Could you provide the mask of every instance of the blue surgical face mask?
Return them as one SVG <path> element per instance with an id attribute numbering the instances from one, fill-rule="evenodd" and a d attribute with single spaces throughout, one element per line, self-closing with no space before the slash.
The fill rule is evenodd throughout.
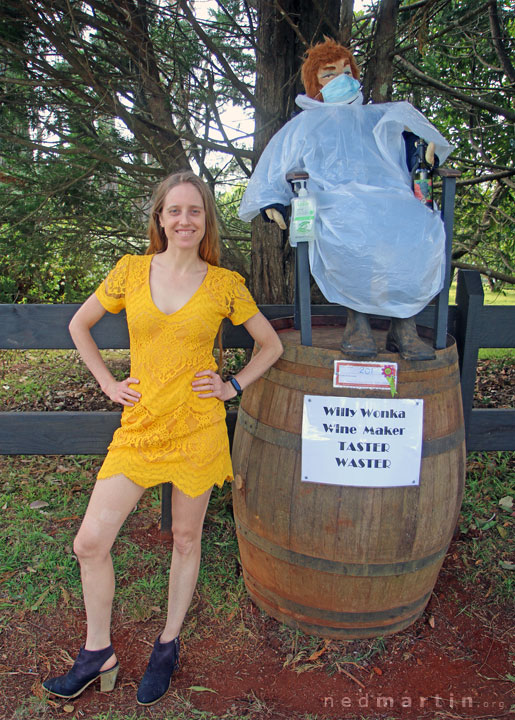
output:
<path id="1" fill-rule="evenodd" d="M 331 103 L 344 102 L 350 100 L 356 95 L 360 88 L 360 84 L 358 80 L 347 74 L 340 74 L 329 82 L 326 86 L 322 87 L 321 92 L 325 103 Z"/>

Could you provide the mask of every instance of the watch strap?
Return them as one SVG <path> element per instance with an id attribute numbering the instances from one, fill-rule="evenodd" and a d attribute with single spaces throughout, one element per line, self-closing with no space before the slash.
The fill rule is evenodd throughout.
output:
<path id="1" fill-rule="evenodd" d="M 227 378 L 229 379 L 228 380 L 232 385 L 236 391 L 238 395 L 241 395 L 242 391 L 242 389 L 236 378 L 232 377 Z"/>

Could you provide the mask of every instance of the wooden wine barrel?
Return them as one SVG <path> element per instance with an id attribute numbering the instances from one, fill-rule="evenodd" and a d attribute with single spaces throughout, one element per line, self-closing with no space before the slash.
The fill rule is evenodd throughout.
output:
<path id="1" fill-rule="evenodd" d="M 340 486 L 301 481 L 301 432 L 304 395 L 341 395 L 349 397 L 390 397 L 389 392 L 333 388 L 333 360 L 344 359 L 339 348 L 342 335 L 341 318 L 313 317 L 313 347 L 300 346 L 299 333 L 293 329 L 290 317 L 275 322 L 286 352 L 264 377 L 244 391 L 236 426 L 233 447 L 234 482 L 233 487 L 234 512 L 244 578 L 249 595 L 258 606 L 274 618 L 307 633 L 329 638 L 350 639 L 383 636 L 405 629 L 421 615 L 429 599 L 455 527 L 461 504 L 465 470 L 465 440 L 457 354 L 454 340 L 448 336 L 448 348 L 437 351 L 435 361 L 405 362 L 396 354 L 380 351 L 377 360 L 398 363 L 398 398 L 424 399 L 422 460 L 419 486 L 376 488 Z M 380 328 L 374 330 L 379 349 L 384 347 L 386 332 Z"/>

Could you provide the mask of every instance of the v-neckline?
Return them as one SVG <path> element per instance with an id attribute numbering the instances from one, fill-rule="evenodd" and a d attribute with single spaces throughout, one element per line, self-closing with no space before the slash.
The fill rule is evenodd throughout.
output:
<path id="1" fill-rule="evenodd" d="M 184 309 L 195 297 L 202 289 L 205 283 L 207 277 L 210 271 L 211 264 L 207 263 L 207 269 L 204 277 L 201 283 L 197 289 L 185 303 L 179 308 L 171 313 L 166 313 L 159 308 L 154 301 L 152 295 L 150 283 L 150 273 L 152 260 L 156 255 L 154 254 L 150 256 L 150 261 L 147 270 L 147 286 L 149 299 L 151 304 L 156 311 L 165 317 L 169 318 L 175 315 Z"/>

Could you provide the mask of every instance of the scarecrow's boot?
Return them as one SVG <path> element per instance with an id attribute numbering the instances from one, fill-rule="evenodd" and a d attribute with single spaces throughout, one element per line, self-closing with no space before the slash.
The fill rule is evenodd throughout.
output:
<path id="1" fill-rule="evenodd" d="M 347 308 L 347 321 L 341 345 L 341 349 L 345 354 L 354 357 L 369 358 L 377 356 L 377 348 L 372 333 L 367 315 Z"/>
<path id="2" fill-rule="evenodd" d="M 393 352 L 399 352 L 402 358 L 413 361 L 428 360 L 433 360 L 436 356 L 434 349 L 418 336 L 414 317 L 408 318 L 392 318 L 390 327 L 386 341 L 386 350 Z"/>

